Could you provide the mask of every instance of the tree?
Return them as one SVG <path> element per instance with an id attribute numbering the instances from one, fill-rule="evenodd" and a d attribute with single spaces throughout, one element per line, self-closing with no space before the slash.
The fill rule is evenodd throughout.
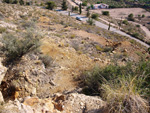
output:
<path id="1" fill-rule="evenodd" d="M 89 5 L 86 9 L 86 11 L 89 11 L 91 7 Z"/>
<path id="2" fill-rule="evenodd" d="M 66 0 L 63 0 L 62 5 L 62 10 L 67 10 L 68 6 L 67 8 Z"/>
<path id="3" fill-rule="evenodd" d="M 22 0 L 19 1 L 20 5 L 24 5 L 24 1 Z"/>
<path id="4" fill-rule="evenodd" d="M 53 10 L 56 5 L 55 6 L 55 2 L 51 1 L 50 1 L 46 3 L 47 7 L 45 8 L 52 10 Z"/>
<path id="5" fill-rule="evenodd" d="M 94 25 L 95 22 L 94 22 L 92 18 L 89 18 L 87 21 L 88 24 L 90 25 Z"/>
<path id="6" fill-rule="evenodd" d="M 94 5 L 92 3 L 91 5 L 91 9 L 94 9 Z"/>
<path id="7" fill-rule="evenodd" d="M 86 16 L 89 17 L 90 16 L 90 12 L 88 10 Z"/>
<path id="8" fill-rule="evenodd" d="M 81 15 L 82 11 L 82 4 L 80 2 L 79 8 L 79 12 Z"/>
<path id="9" fill-rule="evenodd" d="M 18 3 L 18 0 L 15 0 L 11 3 L 16 4 Z"/>
<path id="10" fill-rule="evenodd" d="M 108 30 L 110 30 L 111 24 L 109 22 Z"/>

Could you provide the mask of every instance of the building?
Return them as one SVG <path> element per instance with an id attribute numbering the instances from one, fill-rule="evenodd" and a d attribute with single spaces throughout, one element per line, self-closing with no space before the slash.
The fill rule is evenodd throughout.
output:
<path id="1" fill-rule="evenodd" d="M 101 3 L 102 4 L 95 4 L 93 8 L 94 9 L 105 9 L 109 8 L 109 5 Z"/>

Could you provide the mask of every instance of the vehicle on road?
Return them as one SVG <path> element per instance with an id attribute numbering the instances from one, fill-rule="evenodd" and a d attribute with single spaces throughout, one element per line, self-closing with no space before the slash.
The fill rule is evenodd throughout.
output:
<path id="1" fill-rule="evenodd" d="M 80 17 L 76 17 L 76 20 L 82 21 L 83 19 Z"/>

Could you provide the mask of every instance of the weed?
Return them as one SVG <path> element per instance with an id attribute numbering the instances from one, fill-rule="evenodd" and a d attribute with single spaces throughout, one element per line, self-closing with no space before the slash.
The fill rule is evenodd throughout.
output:
<path id="1" fill-rule="evenodd" d="M 40 61 L 41 59 L 44 64 L 46 68 L 47 67 L 48 67 L 52 65 L 53 64 L 53 60 L 51 56 L 47 55 L 43 55 L 39 57 Z"/>
<path id="2" fill-rule="evenodd" d="M 6 28 L 2 27 L 0 27 L 0 33 L 6 32 Z"/>

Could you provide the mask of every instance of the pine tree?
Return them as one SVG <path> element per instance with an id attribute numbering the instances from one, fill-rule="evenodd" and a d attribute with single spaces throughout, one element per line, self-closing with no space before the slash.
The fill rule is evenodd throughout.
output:
<path id="1" fill-rule="evenodd" d="M 79 12 L 81 15 L 82 11 L 82 4 L 80 2 L 79 8 Z"/>
<path id="2" fill-rule="evenodd" d="M 62 10 L 67 10 L 68 6 L 67 8 L 66 0 L 63 0 L 62 5 Z"/>

